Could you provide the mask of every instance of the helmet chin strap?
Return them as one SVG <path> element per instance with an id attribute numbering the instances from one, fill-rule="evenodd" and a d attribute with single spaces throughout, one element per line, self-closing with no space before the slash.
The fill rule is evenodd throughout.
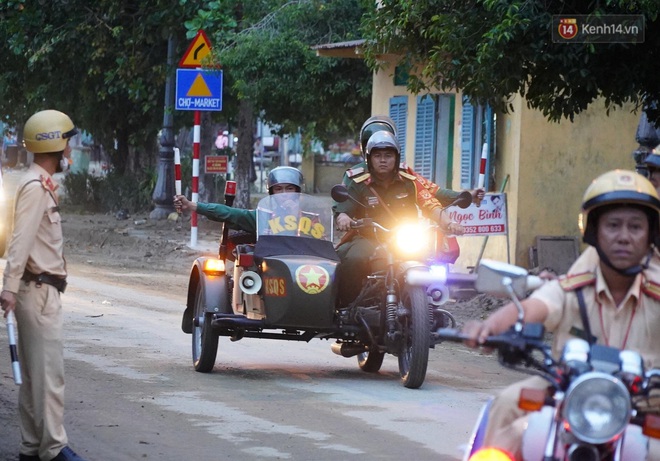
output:
<path id="1" fill-rule="evenodd" d="M 595 247 L 600 258 L 606 265 L 621 275 L 631 277 L 636 275 L 640 273 L 647 268 L 651 259 L 653 255 L 653 248 L 650 249 L 648 254 L 646 258 L 643 263 L 623 269 L 619 269 L 613 266 L 613 265 L 607 256 L 602 252 L 600 247 L 597 244 Z"/>

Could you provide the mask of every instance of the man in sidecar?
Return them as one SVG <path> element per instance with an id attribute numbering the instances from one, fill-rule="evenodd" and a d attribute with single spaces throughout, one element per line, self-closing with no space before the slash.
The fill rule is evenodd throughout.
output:
<path id="1" fill-rule="evenodd" d="M 230 207 L 224 204 L 210 203 L 198 203 L 190 201 L 183 195 L 176 195 L 174 198 L 174 208 L 180 213 L 183 211 L 195 211 L 199 214 L 208 218 L 213 221 L 224 222 L 232 229 L 241 230 L 253 234 L 256 232 L 256 210 L 243 209 Z M 269 195 L 285 193 L 301 193 L 304 180 L 303 175 L 298 169 L 287 166 L 277 167 L 270 171 L 267 180 L 267 187 Z"/>
<path id="2" fill-rule="evenodd" d="M 542 322 L 547 330 L 553 332 L 553 356 L 558 357 L 568 339 L 577 337 L 600 344 L 637 351 L 642 355 L 647 368 L 660 367 L 660 260 L 654 250 L 658 240 L 660 203 L 656 190 L 646 178 L 632 171 L 614 170 L 600 176 L 592 182 L 584 194 L 580 226 L 584 242 L 591 246 L 584 252 L 596 250 L 597 257 L 581 258 L 571 267 L 566 275 L 548 282 L 522 302 L 526 323 Z M 517 407 L 521 389 L 548 389 L 548 383 L 540 377 L 532 377 L 510 386 L 494 399 L 490 412 L 483 446 L 497 447 L 512 454 L 518 460 L 522 459 L 522 439 L 527 423 L 527 413 Z M 462 331 L 472 339 L 466 343 L 474 348 L 489 336 L 506 332 L 517 320 L 517 308 L 511 303 L 504 306 L 484 321 L 469 321 Z M 656 440 L 649 441 L 649 459 L 660 456 Z"/>
<path id="3" fill-rule="evenodd" d="M 369 258 L 374 252 L 377 245 L 372 236 L 352 230 L 350 225 L 357 219 L 369 217 L 389 229 L 402 219 L 418 217 L 418 206 L 424 215 L 439 223 L 448 234 L 461 235 L 464 231 L 461 225 L 450 221 L 440 202 L 418 183 L 417 177 L 398 168 L 400 161 L 400 148 L 395 135 L 388 131 L 377 131 L 370 138 L 365 147 L 367 171 L 348 170 L 343 179 L 350 195 L 363 205 L 363 207 L 351 200 L 340 203 L 334 202 L 333 209 L 336 214 L 336 226 L 339 231 L 347 231 L 337 249 L 341 262 L 338 272 L 340 305 L 346 305 L 356 298 L 360 291 L 364 280 L 371 271 Z"/>

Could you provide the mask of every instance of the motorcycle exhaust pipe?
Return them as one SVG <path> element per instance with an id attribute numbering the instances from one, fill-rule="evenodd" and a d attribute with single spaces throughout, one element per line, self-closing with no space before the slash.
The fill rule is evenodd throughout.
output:
<path id="1" fill-rule="evenodd" d="M 353 343 L 344 343 L 336 342 L 331 344 L 331 348 L 332 352 L 343 357 L 349 358 L 358 355 L 358 354 L 366 352 L 366 348 L 364 345 Z"/>

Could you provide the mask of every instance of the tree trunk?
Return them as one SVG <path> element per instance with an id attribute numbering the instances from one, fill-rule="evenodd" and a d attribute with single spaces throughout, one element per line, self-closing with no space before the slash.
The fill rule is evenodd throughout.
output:
<path id="1" fill-rule="evenodd" d="M 109 149 L 111 161 L 115 172 L 121 175 L 125 174 L 127 171 L 129 156 L 128 129 L 122 128 L 118 128 L 116 132 L 116 149 Z"/>
<path id="2" fill-rule="evenodd" d="M 240 101 L 238 119 L 238 143 L 236 149 L 237 154 L 236 165 L 237 194 L 234 206 L 238 208 L 250 208 L 250 177 L 253 151 L 254 135 L 254 115 L 252 102 L 248 100 L 244 99 Z"/>

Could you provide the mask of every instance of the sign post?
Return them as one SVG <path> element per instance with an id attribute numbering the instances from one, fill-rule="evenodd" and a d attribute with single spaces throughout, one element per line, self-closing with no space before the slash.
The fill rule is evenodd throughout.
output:
<path id="1" fill-rule="evenodd" d="M 176 76 L 176 85 L 175 110 L 194 110 L 193 148 L 192 169 L 193 174 L 192 181 L 192 201 L 198 203 L 199 179 L 201 110 L 222 111 L 222 70 L 201 70 L 203 60 L 211 51 L 211 44 L 204 30 L 199 30 L 180 61 Z M 194 248 L 197 244 L 197 214 L 194 210 L 191 214 L 191 235 L 190 246 Z"/>

